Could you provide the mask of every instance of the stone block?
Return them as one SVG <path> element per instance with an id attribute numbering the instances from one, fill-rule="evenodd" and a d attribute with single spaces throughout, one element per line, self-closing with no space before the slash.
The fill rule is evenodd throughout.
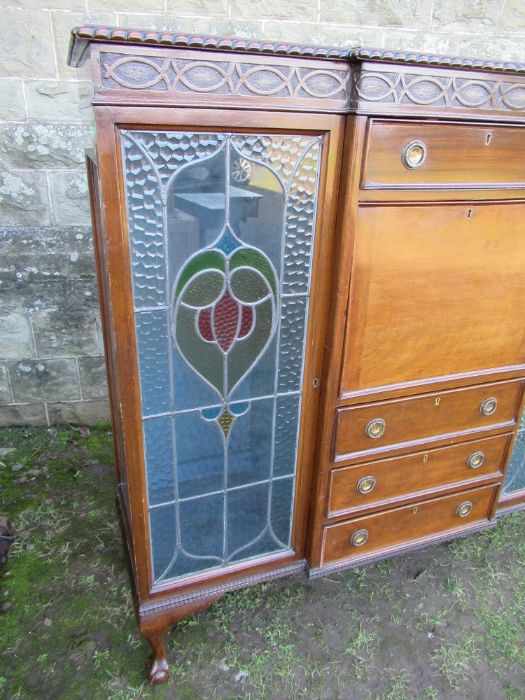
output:
<path id="1" fill-rule="evenodd" d="M 107 399 L 96 399 L 98 400 L 75 402 L 66 402 L 48 403 L 49 420 L 51 424 L 60 424 L 67 423 L 79 425 L 95 425 L 102 422 L 107 422 L 110 417 L 109 404 Z"/>
<path id="2" fill-rule="evenodd" d="M 70 173 L 63 171 L 49 172 L 49 184 L 52 206 L 52 214 L 55 224 L 64 226 L 77 225 L 87 225 L 91 222 L 88 189 L 86 176 L 83 171 Z"/>
<path id="3" fill-rule="evenodd" d="M 84 12 L 72 12 L 51 11 L 51 17 L 58 68 L 58 72 L 60 77 L 69 79 L 77 77 L 76 69 L 66 65 L 71 33 L 71 30 L 75 27 L 81 25 L 97 24 L 111 26 L 117 26 L 117 17 L 115 13 L 111 12 L 102 12 L 98 13 Z"/>
<path id="4" fill-rule="evenodd" d="M 432 12 L 432 28 L 438 30 L 445 30 L 457 32 L 489 32 L 494 30 L 497 26 L 502 7 L 500 0 L 463 0 L 459 2 L 455 0 L 434 0 Z M 484 57 L 493 57 L 487 50 L 482 53 Z"/>
<path id="5" fill-rule="evenodd" d="M 503 12 L 500 15 L 499 24 L 504 30 L 504 34 L 520 32 L 521 33 L 525 33 L 525 6 L 522 0 L 506 0 Z"/>
<path id="6" fill-rule="evenodd" d="M 65 359 L 27 360 L 23 359 L 17 362 L 10 362 L 9 369 L 12 389 L 16 402 L 28 402 L 46 399 L 57 401 L 80 399 L 76 362 L 74 359 Z"/>
<path id="7" fill-rule="evenodd" d="M 49 0 L 44 3 L 40 0 L 2 0 L 2 7 L 33 10 L 34 9 L 41 9 L 43 5 L 47 9 L 59 9 L 71 11 L 78 10 L 85 10 L 85 0 Z"/>
<path id="8" fill-rule="evenodd" d="M 6 404 L 12 402 L 12 395 L 9 378 L 8 368 L 6 363 L 0 361 L 0 404 Z"/>
<path id="9" fill-rule="evenodd" d="M 296 21 L 305 20 L 317 20 L 318 16 L 318 5 L 317 0 L 290 0 L 286 3 L 281 0 L 253 0 L 249 3 L 244 0 L 231 0 L 230 4 L 232 16 L 236 18 L 251 18 L 255 17 L 263 19 L 279 18 L 286 19 L 292 18 Z"/>
<path id="10" fill-rule="evenodd" d="M 81 357 L 78 361 L 80 379 L 82 394 L 85 399 L 89 399 L 104 398 L 108 395 L 106 379 L 105 357 L 97 356 L 99 357 Z"/>
<path id="11" fill-rule="evenodd" d="M 3 304 L 0 310 L 0 357 L 4 359 L 15 359 L 23 357 L 34 357 L 35 354 L 29 316 L 20 309 L 15 310 L 7 308 Z"/>
<path id="12" fill-rule="evenodd" d="M 41 121 L 65 121 L 70 123 L 76 120 L 89 121 L 92 117 L 88 102 L 93 90 L 89 82 L 44 81 L 27 81 L 25 85 L 28 115 L 30 119 Z"/>
<path id="13" fill-rule="evenodd" d="M 163 31 L 181 32 L 252 38 L 260 38 L 263 34 L 263 21 L 234 20 L 224 19 L 217 17 L 185 17 L 175 18 L 162 14 L 158 15 L 118 13 L 118 22 L 120 27 L 130 27 L 145 28 Z"/>
<path id="14" fill-rule="evenodd" d="M 333 2 L 321 2 L 320 21 L 330 21 L 358 26 L 419 28 L 424 27 L 429 27 L 431 12 L 431 0 L 333 0 Z"/>
<path id="15" fill-rule="evenodd" d="M 47 181 L 44 173 L 36 171 L 21 171 L 0 169 L 0 220 L 3 226 L 47 226 L 50 222 L 48 199 Z"/>
<path id="16" fill-rule="evenodd" d="M 14 9 L 4 9 L 0 13 L 0 35 L 2 39 L 2 70 L 3 76 L 11 76 L 21 78 L 56 78 L 56 69 L 53 50 L 51 28 L 48 13 L 39 9 L 24 12 Z"/>
<path id="17" fill-rule="evenodd" d="M 186 0 L 183 4 L 175 0 L 167 0 L 167 12 L 177 16 L 201 16 L 205 17 L 216 16 L 223 18 L 228 16 L 228 0 Z M 256 13 L 251 13 L 252 18 Z M 234 13 L 236 17 L 241 15 Z"/>
<path id="18" fill-rule="evenodd" d="M 117 12 L 121 11 L 128 12 L 133 5 L 129 0 L 113 0 L 109 3 L 105 0 L 87 0 L 87 7 L 90 12 L 95 12 L 106 11 L 109 7 L 112 11 Z M 157 0 L 140 0 L 136 7 L 141 13 L 158 12 L 164 8 L 164 2 Z M 186 1 L 180 4 L 187 5 Z"/>
<path id="19" fill-rule="evenodd" d="M 442 34 L 431 32 L 390 31 L 386 30 L 384 34 L 384 40 L 383 44 L 385 48 L 400 51 L 413 51 L 429 53 L 450 55 L 457 54 L 459 47 L 459 42 L 458 37 L 454 34 Z"/>
<path id="20" fill-rule="evenodd" d="M 473 36 L 463 37 L 459 36 L 459 53 L 462 55 L 477 58 L 487 58 L 511 61 L 525 61 L 525 49 L 523 39 L 517 38 L 507 38 L 483 36 Z"/>
<path id="21" fill-rule="evenodd" d="M 0 81 L 0 120 L 11 121 L 25 120 L 27 117 L 23 92 L 23 84 L 21 80 L 11 80 L 5 79 Z"/>
<path id="22" fill-rule="evenodd" d="M 378 29 L 370 29 L 350 26 L 340 27 L 335 27 L 314 23 L 304 23 L 269 21 L 265 23 L 265 31 L 264 36 L 270 40 L 278 40 L 301 43 L 309 43 L 332 46 L 352 47 L 361 45 L 368 46 L 382 46 L 382 31 Z"/>
<path id="23" fill-rule="evenodd" d="M 5 163 L 15 168 L 57 168 L 70 167 L 77 168 L 84 164 L 84 138 L 86 127 L 80 124 L 70 124 L 66 125 L 35 123 L 15 124 L 0 126 L 0 152 Z"/>
<path id="24" fill-rule="evenodd" d="M 72 356 L 83 355 L 96 355 L 98 351 L 98 341 L 95 316 L 93 310 L 71 305 L 68 299 L 63 299 L 58 308 L 48 308 L 37 311 L 32 314 L 32 322 L 37 354 L 40 357 Z"/>
<path id="25" fill-rule="evenodd" d="M 16 404 L 4 406 L 0 406 L 0 427 L 13 426 L 36 425 L 48 425 L 46 411 L 44 403 L 33 403 L 31 404 Z"/>

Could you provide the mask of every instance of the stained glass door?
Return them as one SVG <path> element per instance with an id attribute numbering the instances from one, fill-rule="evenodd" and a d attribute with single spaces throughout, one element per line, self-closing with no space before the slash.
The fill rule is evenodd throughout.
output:
<path id="1" fill-rule="evenodd" d="M 158 583 L 276 553 L 290 551 L 297 463 L 300 410 L 322 138 L 314 135 L 128 130 L 121 131 L 131 260 L 154 580 Z"/>

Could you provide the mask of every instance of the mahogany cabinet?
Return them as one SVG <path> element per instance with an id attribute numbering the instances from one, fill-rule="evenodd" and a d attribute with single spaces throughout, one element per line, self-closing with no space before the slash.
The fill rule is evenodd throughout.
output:
<path id="1" fill-rule="evenodd" d="M 97 147 L 88 164 L 117 465 L 118 501 L 132 568 L 139 628 L 153 647 L 152 681 L 169 677 L 163 638 L 169 626 L 236 588 L 306 569 L 311 577 L 493 526 L 496 514 L 525 504 L 524 427 L 519 425 L 525 381 L 525 67 L 513 64 L 358 49 L 348 50 L 84 26 L 73 31 L 69 62 L 91 67 Z"/>

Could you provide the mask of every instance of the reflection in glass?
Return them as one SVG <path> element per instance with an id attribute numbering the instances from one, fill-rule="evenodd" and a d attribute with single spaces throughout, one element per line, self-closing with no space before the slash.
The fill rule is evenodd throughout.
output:
<path id="1" fill-rule="evenodd" d="M 230 134 L 186 132 L 122 131 L 132 266 L 142 407 L 145 416 L 144 433 L 154 574 L 156 582 L 291 548 L 290 541 L 305 338 L 310 286 L 310 273 L 321 144 L 319 137 L 276 134 Z"/>

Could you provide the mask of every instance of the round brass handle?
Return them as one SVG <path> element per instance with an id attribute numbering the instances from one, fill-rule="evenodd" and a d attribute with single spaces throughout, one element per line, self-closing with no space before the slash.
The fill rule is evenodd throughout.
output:
<path id="1" fill-rule="evenodd" d="M 386 427 L 385 421 L 381 418 L 377 418 L 368 422 L 365 429 L 365 434 L 372 439 L 376 439 L 382 437 L 385 431 Z"/>
<path id="2" fill-rule="evenodd" d="M 402 161 L 405 166 L 410 169 L 414 169 L 420 167 L 425 162 L 427 155 L 427 148 L 425 144 L 419 140 L 415 140 L 406 145 L 402 154 Z"/>
<path id="3" fill-rule="evenodd" d="M 358 547 L 363 546 L 367 542 L 368 536 L 368 531 L 364 528 L 353 533 L 350 539 L 350 542 L 353 546 Z"/>
<path id="4" fill-rule="evenodd" d="M 360 493 L 365 495 L 373 491 L 376 485 L 376 479 L 372 476 L 365 476 L 360 479 L 357 483 L 357 491 Z"/>
<path id="5" fill-rule="evenodd" d="M 467 459 L 467 464 L 469 468 L 476 469 L 482 466 L 484 462 L 485 456 L 482 451 L 478 451 L 471 453 Z"/>
<path id="6" fill-rule="evenodd" d="M 482 401 L 480 408 L 480 413 L 485 416 L 489 416 L 493 415 L 496 411 L 497 407 L 497 399 L 493 396 Z"/>
<path id="7" fill-rule="evenodd" d="M 456 513 L 458 517 L 463 518 L 467 517 L 471 512 L 473 507 L 473 504 L 469 501 L 465 501 L 460 504 L 456 509 Z"/>

